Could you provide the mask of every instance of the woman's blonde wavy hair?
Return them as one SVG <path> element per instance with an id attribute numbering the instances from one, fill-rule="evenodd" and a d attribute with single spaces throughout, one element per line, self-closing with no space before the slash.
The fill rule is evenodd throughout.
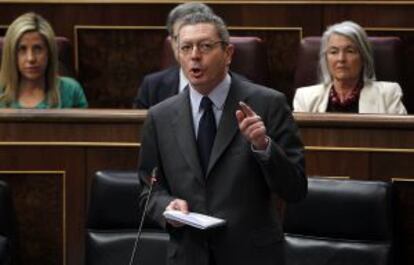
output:
<path id="1" fill-rule="evenodd" d="M 28 32 L 39 32 L 47 45 L 48 49 L 48 62 L 45 73 L 45 92 L 46 98 L 50 107 L 56 107 L 60 105 L 60 98 L 58 86 L 58 58 L 57 47 L 55 39 L 55 34 L 50 24 L 41 16 L 35 13 L 31 12 L 22 15 L 15 19 L 8 28 L 4 39 L 0 75 L 0 90 L 2 90 L 0 97 L 0 102 L 3 102 L 7 107 L 13 102 L 18 100 L 20 79 L 20 75 L 17 63 L 17 47 L 22 36 L 24 34 Z"/>

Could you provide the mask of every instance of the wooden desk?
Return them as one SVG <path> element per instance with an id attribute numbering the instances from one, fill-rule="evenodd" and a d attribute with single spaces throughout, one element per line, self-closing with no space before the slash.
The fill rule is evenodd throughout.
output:
<path id="1" fill-rule="evenodd" d="M 356 179 L 376 179 L 389 180 L 393 178 L 413 178 L 414 160 L 414 116 L 352 115 L 324 114 L 295 114 L 295 118 L 298 122 L 303 140 L 306 146 L 307 170 L 308 175 L 328 175 L 349 176 Z"/>
<path id="2" fill-rule="evenodd" d="M 59 264 L 78 265 L 84 263 L 84 229 L 87 215 L 88 193 L 92 176 L 96 170 L 108 169 L 133 170 L 137 164 L 140 134 L 147 111 L 133 110 L 90 110 L 0 110 L 0 179 L 5 179 L 12 186 L 18 218 L 22 248 L 21 258 L 23 264 Z M 400 264 L 411 264 L 414 259 L 414 208 L 411 204 L 414 200 L 414 116 L 400 116 L 312 114 L 295 114 L 306 149 L 307 175 L 344 176 L 356 179 L 373 179 L 393 181 L 396 192 L 395 203 L 397 222 Z"/>
<path id="3" fill-rule="evenodd" d="M 146 111 L 108 110 L 0 110 L 0 178 L 9 182 L 13 190 L 19 226 L 21 250 L 20 256 L 22 264 L 58 264 L 78 265 L 84 262 L 84 231 L 87 209 L 87 197 L 91 178 L 94 172 L 101 169 L 127 169 L 136 168 L 139 148 L 139 133 L 145 117 Z"/>

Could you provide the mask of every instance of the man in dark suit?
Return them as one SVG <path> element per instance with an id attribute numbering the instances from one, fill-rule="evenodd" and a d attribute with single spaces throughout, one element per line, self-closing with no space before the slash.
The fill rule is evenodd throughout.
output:
<path id="1" fill-rule="evenodd" d="M 284 96 L 277 91 L 242 80 L 228 72 L 234 48 L 229 42 L 229 34 L 223 21 L 215 14 L 197 13 L 184 17 L 180 28 L 178 47 L 180 64 L 189 82 L 189 87 L 183 92 L 160 103 L 149 110 L 143 132 L 139 166 L 140 182 L 144 186 L 141 196 L 141 205 L 146 201 L 151 185 L 147 177 L 154 167 L 158 167 L 158 175 L 148 202 L 148 217 L 165 227 L 170 235 L 168 250 L 168 265 L 226 265 L 231 264 L 244 265 L 284 265 L 283 233 L 280 219 L 272 195 L 277 194 L 287 201 L 297 201 L 303 198 L 307 192 L 303 148 L 292 114 Z M 202 213 L 225 219 L 227 225 L 206 230 L 201 230 L 173 221 L 167 220 L 162 216 L 165 210 L 189 211 Z M 213 138 L 209 146 L 204 143 Z"/>
<path id="2" fill-rule="evenodd" d="M 180 69 L 180 68 L 177 64 L 166 69 L 144 76 L 143 80 L 138 90 L 138 93 L 133 102 L 133 108 L 147 109 L 163 100 L 172 96 L 184 90 L 184 89 L 188 83 L 187 79 Z M 188 2 L 176 6 L 175 8 L 171 10 L 168 16 L 166 24 L 167 30 L 169 34 L 171 42 L 171 47 L 174 53 L 175 58 L 177 59 L 177 45 L 176 47 L 178 30 L 180 23 L 180 19 L 189 14 L 196 12 L 202 12 L 213 13 L 210 7 L 202 3 L 196 2 Z"/>

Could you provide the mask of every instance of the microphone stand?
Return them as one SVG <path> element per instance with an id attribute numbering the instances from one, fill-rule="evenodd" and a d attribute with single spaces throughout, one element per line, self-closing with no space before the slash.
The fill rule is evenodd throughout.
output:
<path id="1" fill-rule="evenodd" d="M 132 265 L 135 258 L 136 253 L 138 249 L 138 245 L 140 236 L 142 231 L 142 229 L 144 222 L 145 217 L 147 212 L 149 201 L 152 191 L 154 183 L 156 180 L 157 173 L 158 169 L 157 167 L 154 167 L 151 174 L 150 185 L 148 194 L 146 200 L 143 212 L 141 218 L 137 234 L 135 240 L 133 249 L 131 255 L 129 263 L 129 265 Z"/>

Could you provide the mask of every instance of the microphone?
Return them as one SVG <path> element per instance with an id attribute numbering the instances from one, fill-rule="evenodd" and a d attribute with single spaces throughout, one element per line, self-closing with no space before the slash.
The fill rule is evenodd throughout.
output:
<path id="1" fill-rule="evenodd" d="M 143 226 L 147 211 L 148 207 L 149 200 L 151 195 L 154 183 L 156 180 L 158 169 L 157 167 L 154 167 L 151 174 L 150 181 L 149 189 L 148 193 L 146 197 L 146 200 L 138 229 L 131 255 L 129 263 L 129 265 L 132 265 L 136 255 L 137 250 L 139 245 L 138 245 Z"/>

